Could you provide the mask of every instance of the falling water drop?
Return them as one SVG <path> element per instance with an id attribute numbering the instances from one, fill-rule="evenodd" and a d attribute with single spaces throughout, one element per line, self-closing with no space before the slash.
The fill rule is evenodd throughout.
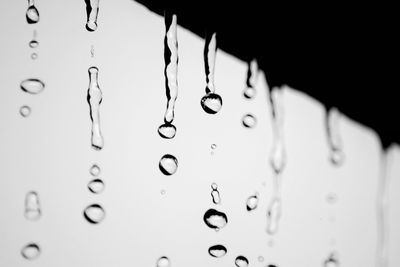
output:
<path id="1" fill-rule="evenodd" d="M 37 59 L 38 55 L 38 54 L 34 52 L 34 53 L 31 54 L 31 59 L 33 60 Z"/>
<path id="2" fill-rule="evenodd" d="M 41 207 L 38 193 L 34 191 L 29 191 L 25 196 L 25 205 L 24 214 L 25 218 L 31 221 L 35 221 L 39 219 L 41 216 Z"/>
<path id="3" fill-rule="evenodd" d="M 96 30 L 98 26 L 97 24 L 97 20 L 99 9 L 99 0 L 85 0 L 86 6 L 87 18 L 86 29 L 91 32 L 95 31 Z"/>
<path id="4" fill-rule="evenodd" d="M 336 203 L 337 199 L 337 195 L 334 193 L 329 193 L 326 197 L 326 199 L 327 203 L 332 204 Z"/>
<path id="5" fill-rule="evenodd" d="M 103 181 L 100 179 L 93 179 L 88 183 L 88 187 L 89 191 L 95 194 L 97 194 L 101 193 L 104 189 L 105 186 Z"/>
<path id="6" fill-rule="evenodd" d="M 226 255 L 227 251 L 226 247 L 222 245 L 216 245 L 209 247 L 208 252 L 212 257 L 218 258 L 222 257 Z"/>
<path id="7" fill-rule="evenodd" d="M 91 141 L 92 147 L 96 150 L 100 150 L 104 147 L 104 142 L 100 127 L 100 115 L 99 111 L 100 105 L 102 101 L 102 92 L 100 89 L 98 82 L 98 68 L 93 66 L 88 69 L 89 77 L 89 87 L 87 91 L 87 101 L 89 105 L 90 109 L 90 117 L 92 122 L 91 137 Z"/>
<path id="8" fill-rule="evenodd" d="M 26 245 L 21 249 L 21 254 L 25 259 L 30 260 L 36 259 L 40 254 L 41 251 L 39 246 L 35 243 L 30 243 Z"/>
<path id="9" fill-rule="evenodd" d="M 252 87 L 246 87 L 243 93 L 243 94 L 246 99 L 250 99 L 254 98 L 254 97 L 256 94 L 256 90 Z"/>
<path id="10" fill-rule="evenodd" d="M 217 94 L 213 93 L 209 93 L 202 97 L 201 101 L 201 105 L 204 111 L 208 113 L 209 114 L 214 114 L 218 113 L 222 106 L 222 98 Z"/>
<path id="11" fill-rule="evenodd" d="M 166 194 L 166 190 L 163 189 L 160 191 L 161 195 L 165 195 Z"/>
<path id="12" fill-rule="evenodd" d="M 45 86 L 45 85 L 41 80 L 33 78 L 29 78 L 31 79 L 27 79 L 23 80 L 20 84 L 20 87 L 24 92 L 32 94 L 37 94 L 41 93 L 44 90 Z"/>
<path id="13" fill-rule="evenodd" d="M 28 8 L 26 12 L 26 19 L 29 24 L 34 24 L 38 22 L 40 18 L 39 13 L 36 7 L 35 6 L 34 0 L 28 0 Z"/>
<path id="14" fill-rule="evenodd" d="M 170 175 L 174 174 L 177 170 L 178 166 L 178 161 L 175 156 L 168 154 L 166 154 L 160 159 L 159 164 L 159 168 L 164 175 Z"/>
<path id="15" fill-rule="evenodd" d="M 29 43 L 29 47 L 31 48 L 35 48 L 38 47 L 39 43 L 36 39 L 37 37 L 37 32 L 35 29 L 33 33 L 33 37 L 32 39 Z"/>
<path id="16" fill-rule="evenodd" d="M 83 213 L 84 217 L 89 223 L 96 224 L 100 223 L 105 217 L 105 210 L 98 204 L 91 204 L 85 208 Z"/>
<path id="17" fill-rule="evenodd" d="M 264 262 L 264 257 L 262 256 L 258 256 L 258 261 L 260 262 Z"/>
<path id="18" fill-rule="evenodd" d="M 256 193 L 253 195 L 248 197 L 247 201 L 246 202 L 246 207 L 247 211 L 251 211 L 257 208 L 259 199 L 258 198 L 258 193 Z"/>
<path id="19" fill-rule="evenodd" d="M 94 164 L 91 166 L 89 171 L 92 176 L 96 177 L 101 173 L 101 169 L 100 168 L 97 164 Z"/>
<path id="20" fill-rule="evenodd" d="M 218 230 L 224 227 L 225 227 L 228 222 L 228 220 L 226 214 L 217 210 L 214 209 L 210 209 L 205 212 L 203 219 L 207 226 L 213 229 Z"/>
<path id="21" fill-rule="evenodd" d="M 216 144 L 212 144 L 211 147 L 211 149 L 214 149 L 212 150 L 216 149 L 217 145 Z"/>
<path id="22" fill-rule="evenodd" d="M 173 124 L 167 123 L 163 123 L 165 124 L 160 125 L 158 129 L 158 132 L 160 136 L 166 139 L 171 139 L 175 136 L 176 132 L 176 128 Z"/>
<path id="23" fill-rule="evenodd" d="M 247 258 L 243 256 L 240 256 L 236 257 L 235 261 L 235 265 L 238 267 L 247 267 L 249 264 L 249 262 Z"/>
<path id="24" fill-rule="evenodd" d="M 339 133 L 339 127 L 340 113 L 338 109 L 334 107 L 333 107 L 328 110 L 326 120 L 326 126 L 328 139 L 328 143 L 330 148 L 330 153 L 329 157 L 331 162 L 335 165 L 338 166 L 342 165 L 342 164 L 344 160 L 344 155 L 342 147 L 342 140 Z"/>
<path id="25" fill-rule="evenodd" d="M 340 267 L 339 262 L 336 255 L 334 254 L 336 253 L 331 253 L 329 257 L 323 262 L 323 267 Z"/>
<path id="26" fill-rule="evenodd" d="M 243 93 L 243 94 L 246 99 L 251 99 L 255 97 L 256 93 L 255 87 L 257 79 L 258 71 L 258 67 L 257 62 L 254 58 L 248 65 L 248 70 L 247 74 L 246 87 Z"/>
<path id="27" fill-rule="evenodd" d="M 242 121 L 243 125 L 247 128 L 251 128 L 255 127 L 257 123 L 257 120 L 253 115 L 249 114 L 245 114 L 247 115 L 243 116 Z"/>
<path id="28" fill-rule="evenodd" d="M 211 194 L 213 203 L 216 204 L 220 204 L 221 201 L 220 196 L 218 189 L 218 187 L 216 183 L 212 183 L 211 187 L 212 189 Z"/>
<path id="29" fill-rule="evenodd" d="M 23 106 L 21 106 L 19 111 L 21 116 L 24 117 L 28 117 L 31 113 L 31 108 L 29 106 L 25 105 Z"/>
<path id="30" fill-rule="evenodd" d="M 284 143 L 283 130 L 283 104 L 282 97 L 283 91 L 282 89 L 274 88 L 270 93 L 270 97 L 271 101 L 273 118 L 272 122 L 274 139 L 272 153 L 271 151 L 271 156 L 270 163 L 274 171 L 274 172 L 278 174 L 282 172 L 286 164 L 286 152 Z"/>
<path id="31" fill-rule="evenodd" d="M 91 45 L 90 54 L 91 52 L 91 56 L 93 59 L 95 51 L 94 49 L 94 45 Z"/>
<path id="32" fill-rule="evenodd" d="M 276 233 L 278 231 L 279 221 L 281 214 L 281 202 L 280 198 L 275 197 L 277 198 L 273 198 L 268 208 L 267 215 L 267 233 L 271 235 Z"/>
<path id="33" fill-rule="evenodd" d="M 160 267 L 170 267 L 171 263 L 170 265 L 170 261 L 168 257 L 164 256 L 162 257 L 160 257 L 157 261 L 157 265 L 155 266 Z"/>

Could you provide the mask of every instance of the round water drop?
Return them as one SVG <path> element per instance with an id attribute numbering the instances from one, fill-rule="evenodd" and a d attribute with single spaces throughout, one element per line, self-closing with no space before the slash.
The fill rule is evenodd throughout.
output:
<path id="1" fill-rule="evenodd" d="M 257 119 L 252 115 L 251 114 L 247 114 L 243 117 L 242 121 L 243 125 L 247 128 L 251 128 L 255 127 L 257 123 Z"/>
<path id="2" fill-rule="evenodd" d="M 21 82 L 20 87 L 24 92 L 32 94 L 37 94 L 43 91 L 45 87 L 45 84 L 41 81 L 38 79 L 33 78 L 29 79 L 26 79 Z"/>
<path id="3" fill-rule="evenodd" d="M 160 191 L 161 195 L 165 195 L 166 191 L 166 190 L 163 189 Z"/>
<path id="4" fill-rule="evenodd" d="M 29 47 L 31 48 L 35 48 L 38 47 L 39 43 L 39 42 L 35 40 L 31 40 L 29 43 Z"/>
<path id="5" fill-rule="evenodd" d="M 216 149 L 217 145 L 216 144 L 212 144 L 211 147 L 211 149 L 214 149 L 212 150 Z"/>
<path id="6" fill-rule="evenodd" d="M 90 174 L 95 177 L 96 177 L 100 174 L 101 170 L 99 166 L 97 164 L 93 164 L 90 169 Z"/>
<path id="7" fill-rule="evenodd" d="M 330 161 L 331 161 L 333 165 L 338 166 L 342 165 L 344 161 L 344 154 L 342 150 L 336 149 L 332 149 L 330 153 Z"/>
<path id="8" fill-rule="evenodd" d="M 93 179 L 88 183 L 88 187 L 89 191 L 95 194 L 97 194 L 101 193 L 104 189 L 105 186 L 103 181 L 100 179 Z"/>
<path id="9" fill-rule="evenodd" d="M 208 250 L 208 253 L 213 257 L 218 258 L 222 257 L 226 255 L 227 251 L 226 247 L 222 245 L 213 245 L 215 246 L 211 246 Z"/>
<path id="10" fill-rule="evenodd" d="M 259 256 L 258 259 L 259 262 L 263 262 L 264 261 L 264 257 L 263 256 Z"/>
<path id="11" fill-rule="evenodd" d="M 27 117 L 31 114 L 31 108 L 28 106 L 25 105 L 21 107 L 19 111 L 19 113 L 22 115 L 20 116 Z"/>
<path id="12" fill-rule="evenodd" d="M 170 261 L 168 257 L 162 256 L 164 257 L 160 257 L 157 262 L 157 267 L 170 267 L 171 263 L 170 265 Z"/>
<path id="13" fill-rule="evenodd" d="M 167 154 L 163 156 L 162 157 L 159 162 L 159 168 L 164 175 L 170 175 L 174 174 L 177 170 L 178 166 L 178 161 L 173 155 Z"/>
<path id="14" fill-rule="evenodd" d="M 220 111 L 220 110 L 222 107 L 222 99 L 218 94 L 212 93 L 208 93 L 208 94 L 201 98 L 201 105 L 204 111 L 208 113 L 209 114 L 215 114 Z"/>
<path id="15" fill-rule="evenodd" d="M 203 219 L 207 226 L 213 229 L 218 230 L 226 226 L 226 225 L 228 221 L 226 214 L 217 210 L 214 209 L 210 209 L 206 211 L 203 217 Z"/>
<path id="16" fill-rule="evenodd" d="M 96 224 L 100 223 L 105 217 L 105 210 L 98 204 L 92 204 L 85 208 L 85 209 L 83 213 L 84 217 L 89 223 Z"/>
<path id="17" fill-rule="evenodd" d="M 257 208 L 258 204 L 258 193 L 256 193 L 256 194 L 249 197 L 248 198 L 246 202 L 246 207 L 247 211 L 251 211 Z"/>
<path id="18" fill-rule="evenodd" d="M 28 260 L 32 260 L 36 258 L 40 255 L 40 247 L 35 243 L 30 243 L 28 244 L 22 248 L 21 253 L 21 254 L 24 258 Z"/>
<path id="19" fill-rule="evenodd" d="M 27 10 L 26 13 L 26 18 L 28 23 L 30 24 L 34 24 L 38 22 L 40 18 L 39 13 L 37 9 L 34 5 L 30 5 Z"/>
<path id="20" fill-rule="evenodd" d="M 256 90 L 252 87 L 246 87 L 243 93 L 243 94 L 246 99 L 250 99 L 254 98 L 254 97 L 256 94 Z"/>
<path id="21" fill-rule="evenodd" d="M 35 60 L 36 58 L 37 60 L 38 54 L 36 53 L 32 53 L 31 55 L 31 59 Z"/>
<path id="22" fill-rule="evenodd" d="M 160 125 L 158 129 L 158 132 L 161 137 L 167 139 L 171 139 L 175 136 L 176 132 L 176 127 L 173 125 L 169 123 L 165 123 L 165 124 Z"/>
<path id="23" fill-rule="evenodd" d="M 249 264 L 249 262 L 247 258 L 243 256 L 238 256 L 235 260 L 235 265 L 238 267 L 247 267 Z"/>

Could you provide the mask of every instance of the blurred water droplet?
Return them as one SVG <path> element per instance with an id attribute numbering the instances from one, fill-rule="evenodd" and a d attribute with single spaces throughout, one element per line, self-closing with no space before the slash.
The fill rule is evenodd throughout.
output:
<path id="1" fill-rule="evenodd" d="M 256 94 L 255 85 L 256 85 L 258 70 L 258 65 L 256 60 L 254 58 L 252 61 L 248 63 L 248 67 L 246 85 L 247 85 L 243 93 L 244 97 L 248 99 L 252 99 Z"/>
<path id="2" fill-rule="evenodd" d="M 283 126 L 283 116 L 284 118 L 283 110 L 284 112 L 283 105 L 283 90 L 278 88 L 274 88 L 270 93 L 270 97 L 272 108 L 272 112 L 273 116 L 272 125 L 274 139 L 273 143 L 273 147 L 271 153 L 270 162 L 271 166 L 276 174 L 281 173 L 286 165 L 286 151 L 284 143 Z"/>
<path id="3" fill-rule="evenodd" d="M 209 255 L 211 255 L 213 257 L 218 258 L 222 257 L 226 255 L 227 251 L 226 247 L 222 245 L 213 245 L 215 246 L 211 246 L 208 250 Z"/>
<path id="4" fill-rule="evenodd" d="M 277 267 L 277 265 L 271 264 L 270 264 L 266 267 Z"/>
<path id="5" fill-rule="evenodd" d="M 94 51 L 95 53 L 94 49 L 94 45 L 91 45 L 90 54 L 91 52 L 91 56 L 93 59 L 94 55 Z"/>
<path id="6" fill-rule="evenodd" d="M 225 227 L 228 222 L 228 220 L 226 214 L 217 210 L 214 209 L 210 209 L 205 212 L 203 219 L 207 226 L 213 229 L 218 230 L 224 227 Z"/>
<path id="7" fill-rule="evenodd" d="M 329 257 L 323 262 L 323 266 L 326 267 L 337 267 L 339 266 L 339 262 L 335 253 L 331 253 Z"/>
<path id="8" fill-rule="evenodd" d="M 330 154 L 329 156 L 331 163 L 337 166 L 341 166 L 344 160 L 344 155 L 342 146 L 342 140 L 339 131 L 339 122 L 341 115 L 338 109 L 333 107 L 328 110 L 326 117 L 326 126 L 328 139 L 328 143 L 330 148 Z"/>
<path id="9" fill-rule="evenodd" d="M 219 191 L 218 192 L 218 187 L 216 183 L 212 183 L 211 188 L 212 188 L 211 197 L 212 195 L 212 200 L 214 204 L 220 204 L 221 201 Z"/>
<path id="10" fill-rule="evenodd" d="M 257 123 L 257 120 L 253 115 L 249 114 L 245 114 L 247 115 L 243 116 L 242 121 L 243 125 L 247 128 L 251 128 L 255 127 Z"/>
<path id="11" fill-rule="evenodd" d="M 160 191 L 161 195 L 165 195 L 166 194 L 166 190 L 163 189 Z"/>
<path id="12" fill-rule="evenodd" d="M 31 40 L 29 43 L 29 47 L 31 48 L 35 48 L 38 47 L 39 43 L 39 42 L 35 40 Z"/>
<path id="13" fill-rule="evenodd" d="M 31 59 L 35 60 L 36 58 L 37 60 L 38 54 L 36 53 L 32 53 L 31 55 Z"/>
<path id="14" fill-rule="evenodd" d="M 29 106 L 25 105 L 23 106 L 21 106 L 19 111 L 21 116 L 26 117 L 28 117 L 31 113 L 31 108 Z"/>
<path id="15" fill-rule="evenodd" d="M 248 198 L 246 202 L 246 207 L 247 211 L 251 211 L 257 208 L 259 199 L 258 198 L 258 193 L 257 193 L 253 195 L 248 197 Z"/>
<path id="16" fill-rule="evenodd" d="M 97 194 L 101 193 L 104 189 L 105 187 L 104 182 L 100 179 L 93 179 L 88 183 L 88 187 L 89 191 L 95 194 Z"/>
<path id="17" fill-rule="evenodd" d="M 204 111 L 208 113 L 209 114 L 216 114 L 221 109 L 222 105 L 222 98 L 217 94 L 213 93 L 209 93 L 201 98 L 201 105 Z"/>
<path id="18" fill-rule="evenodd" d="M 35 8 L 34 0 L 28 0 L 28 8 L 26 12 L 26 19 L 29 24 L 34 24 L 38 22 L 40 18 L 39 13 L 36 7 Z"/>
<path id="19" fill-rule="evenodd" d="M 166 154 L 160 159 L 159 164 L 159 168 L 164 175 L 170 175 L 174 174 L 177 170 L 178 166 L 178 161 L 175 157 L 175 156 L 168 154 Z"/>
<path id="20" fill-rule="evenodd" d="M 258 261 L 260 262 L 264 262 L 264 257 L 262 256 L 258 256 Z"/>
<path id="21" fill-rule="evenodd" d="M 98 204 L 91 204 L 85 208 L 83 213 L 84 217 L 89 223 L 96 224 L 100 223 L 105 217 L 105 210 Z"/>
<path id="22" fill-rule="evenodd" d="M 334 149 L 332 149 L 330 153 L 330 160 L 334 165 L 339 166 L 344 162 L 345 155 L 344 155 L 343 151 Z"/>
<path id="23" fill-rule="evenodd" d="M 256 94 L 256 90 L 252 87 L 246 87 L 243 93 L 244 97 L 248 99 L 250 99 L 254 98 L 254 97 Z"/>
<path id="24" fill-rule="evenodd" d="M 92 122 L 91 135 L 91 141 L 92 147 L 96 150 L 101 150 L 104 145 L 104 141 L 103 137 L 101 133 L 100 122 L 100 114 L 99 110 L 102 99 L 102 92 L 100 89 L 98 82 L 98 68 L 93 66 L 88 69 L 89 77 L 89 87 L 87 91 L 87 101 L 89 105 L 90 109 L 90 118 Z"/>
<path id="25" fill-rule="evenodd" d="M 30 243 L 26 245 L 21 249 L 21 254 L 25 259 L 30 260 L 36 259 L 40 254 L 41 251 L 39 246 L 35 243 Z"/>
<path id="26" fill-rule="evenodd" d="M 160 125 L 158 129 L 158 132 L 160 136 L 166 139 L 172 139 L 176 134 L 176 128 L 173 124 L 167 123 L 163 123 L 165 124 Z"/>
<path id="27" fill-rule="evenodd" d="M 97 20 L 99 9 L 99 0 L 85 0 L 86 6 L 87 18 L 86 29 L 91 32 L 95 31 L 96 30 L 98 26 L 97 24 Z"/>
<path id="28" fill-rule="evenodd" d="M 326 200 L 329 204 L 333 204 L 336 203 L 337 199 L 337 195 L 334 193 L 330 193 L 326 196 Z"/>
<path id="29" fill-rule="evenodd" d="M 212 150 L 216 149 L 217 145 L 216 144 L 212 144 L 211 147 L 211 149 L 214 149 Z"/>
<path id="30" fill-rule="evenodd" d="M 170 267 L 170 261 L 168 257 L 162 256 L 164 257 L 160 257 L 157 262 L 157 267 Z"/>
<path id="31" fill-rule="evenodd" d="M 96 177 L 101 173 L 101 169 L 100 168 L 97 164 L 93 164 L 90 169 L 89 171 L 92 176 Z"/>
<path id="32" fill-rule="evenodd" d="M 25 196 L 25 206 L 24 215 L 26 219 L 33 221 L 38 220 L 41 216 L 41 209 L 38 192 L 33 191 L 29 191 Z"/>
<path id="33" fill-rule="evenodd" d="M 249 262 L 247 258 L 243 256 L 240 256 L 236 257 L 235 261 L 235 265 L 238 267 L 247 267 L 249 264 Z"/>
<path id="34" fill-rule="evenodd" d="M 275 234 L 278 230 L 279 221 L 281 214 L 281 202 L 280 198 L 275 198 L 277 197 L 273 198 L 269 206 L 267 214 L 267 233 L 270 234 Z"/>
<path id="35" fill-rule="evenodd" d="M 21 82 L 20 87 L 24 92 L 32 94 L 38 94 L 44 90 L 45 86 L 45 85 L 41 80 L 33 78 L 29 78 L 31 79 L 26 79 Z"/>

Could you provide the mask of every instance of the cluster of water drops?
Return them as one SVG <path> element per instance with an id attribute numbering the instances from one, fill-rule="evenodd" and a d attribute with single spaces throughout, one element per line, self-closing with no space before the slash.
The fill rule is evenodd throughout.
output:
<path id="1" fill-rule="evenodd" d="M 258 66 L 257 61 L 254 59 L 248 63 L 248 67 L 246 83 L 245 88 L 243 94 L 245 98 L 246 99 L 250 100 L 254 98 L 256 94 L 256 85 L 258 74 Z M 257 120 L 255 116 L 250 113 L 246 113 L 242 118 L 242 123 L 245 128 L 249 128 L 250 129 L 255 127 L 257 123 Z"/>

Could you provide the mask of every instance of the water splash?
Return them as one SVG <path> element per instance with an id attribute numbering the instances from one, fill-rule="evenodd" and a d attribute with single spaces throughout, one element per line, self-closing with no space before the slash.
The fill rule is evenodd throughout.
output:
<path id="1" fill-rule="evenodd" d="M 25 196 L 25 202 L 24 215 L 27 220 L 34 221 L 38 220 L 41 216 L 42 212 L 41 211 L 41 207 L 38 193 L 34 191 L 29 191 Z"/>
<path id="2" fill-rule="evenodd" d="M 247 258 L 243 256 L 240 256 L 236 257 L 235 261 L 235 265 L 238 267 L 245 267 L 249 266 L 249 262 Z"/>
<path id="3" fill-rule="evenodd" d="M 226 247 L 222 245 L 215 245 L 210 247 L 209 247 L 208 251 L 209 255 L 213 257 L 218 258 L 222 257 L 226 255 L 227 251 Z"/>
<path id="4" fill-rule="evenodd" d="M 100 167 L 96 164 L 93 164 L 90 168 L 90 170 L 89 171 L 92 176 L 96 177 L 100 175 L 101 171 Z"/>
<path id="5" fill-rule="evenodd" d="M 212 191 L 211 192 L 212 200 L 214 204 L 220 204 L 221 200 L 220 195 L 218 189 L 218 185 L 216 183 L 212 183 L 211 187 Z"/>
<path id="6" fill-rule="evenodd" d="M 344 155 L 342 146 L 342 140 L 339 131 L 339 127 L 340 113 L 338 109 L 333 107 L 328 110 L 326 117 L 326 126 L 329 148 L 330 146 L 330 160 L 334 165 L 339 166 L 343 164 L 344 159 Z"/>
<path id="7" fill-rule="evenodd" d="M 105 184 L 104 184 L 103 180 L 99 179 L 93 179 L 88 183 L 88 187 L 89 191 L 95 194 L 99 194 L 99 193 L 103 192 L 104 188 L 105 188 Z"/>
<path id="8" fill-rule="evenodd" d="M 165 45 L 164 52 L 165 50 L 165 72 L 164 70 L 166 88 L 167 104 L 166 111 L 164 117 L 164 123 L 159 127 L 158 131 L 161 137 L 168 139 L 170 139 L 174 137 L 176 133 L 176 127 L 172 123 L 174 119 L 174 110 L 175 104 L 178 94 L 178 81 L 177 77 L 178 73 L 178 53 L 177 30 L 177 16 L 173 14 L 171 19 L 166 13 L 165 17 L 165 21 L 167 29 L 164 41 Z M 172 21 L 169 23 L 170 19 Z"/>
<path id="9" fill-rule="evenodd" d="M 28 117 L 31 113 L 31 108 L 29 106 L 25 105 L 23 106 L 21 106 L 19 112 L 22 117 Z"/>
<path id="10" fill-rule="evenodd" d="M 248 63 L 248 70 L 247 74 L 246 87 L 243 93 L 244 97 L 247 99 L 251 99 L 255 97 L 256 93 L 255 87 L 257 79 L 258 73 L 258 65 L 256 59 L 254 59 Z"/>
<path id="11" fill-rule="evenodd" d="M 40 19 L 39 12 L 36 7 L 35 4 L 34 0 L 28 0 L 28 8 L 26 12 L 26 19 L 28 23 L 29 24 L 33 24 L 38 23 Z"/>
<path id="12" fill-rule="evenodd" d="M 41 252 L 39 245 L 35 243 L 30 243 L 26 245 L 21 249 L 21 254 L 25 259 L 30 260 L 36 259 L 40 254 Z"/>
<path id="13" fill-rule="evenodd" d="M 242 121 L 243 126 L 245 126 L 247 128 L 254 128 L 256 126 L 257 122 L 256 116 L 255 118 L 252 114 L 247 114 L 243 116 Z"/>
<path id="14" fill-rule="evenodd" d="M 93 224 L 97 224 L 103 221 L 105 217 L 105 211 L 101 205 L 97 204 L 91 204 L 84 209 L 83 213 L 84 217 L 89 223 Z"/>
<path id="15" fill-rule="evenodd" d="M 247 211 L 252 211 L 256 209 L 258 205 L 259 200 L 258 195 L 258 193 L 256 193 L 253 195 L 248 197 L 246 203 L 246 207 Z"/>
<path id="16" fill-rule="evenodd" d="M 44 89 L 45 88 L 45 84 L 40 80 L 35 78 L 28 78 L 30 79 L 26 79 L 21 82 L 20 85 L 21 90 L 27 93 L 33 94 L 37 94 L 41 93 Z"/>
<path id="17" fill-rule="evenodd" d="M 100 89 L 98 82 L 98 68 L 93 66 L 88 69 L 89 77 L 89 87 L 87 91 L 87 101 L 89 105 L 90 109 L 90 118 L 92 122 L 91 135 L 91 141 L 92 147 L 96 150 L 100 150 L 104 147 L 104 142 L 100 127 L 100 115 L 99 111 L 100 105 L 102 101 L 102 92 Z"/>
<path id="18" fill-rule="evenodd" d="M 161 172 L 165 175 L 170 175 L 174 174 L 177 170 L 178 166 L 178 161 L 175 156 L 168 154 L 166 154 L 160 159 L 159 164 L 159 168 Z"/>
<path id="19" fill-rule="evenodd" d="M 86 29 L 91 32 L 95 31 L 96 30 L 98 26 L 97 24 L 97 20 L 99 9 L 99 0 L 85 0 L 86 6 L 87 18 Z"/>
<path id="20" fill-rule="evenodd" d="M 39 43 L 36 39 L 37 39 L 37 32 L 35 29 L 33 33 L 33 37 L 32 39 L 29 43 L 29 47 L 31 48 L 35 48 L 38 47 Z"/>
<path id="21" fill-rule="evenodd" d="M 220 229 L 224 227 L 225 227 L 228 222 L 228 220 L 226 214 L 217 210 L 213 209 L 210 209 L 205 212 L 203 219 L 207 226 L 218 231 Z"/>
<path id="22" fill-rule="evenodd" d="M 155 266 L 160 267 L 170 267 L 171 265 L 169 258 L 165 256 L 160 257 L 157 261 L 157 265 Z"/>

